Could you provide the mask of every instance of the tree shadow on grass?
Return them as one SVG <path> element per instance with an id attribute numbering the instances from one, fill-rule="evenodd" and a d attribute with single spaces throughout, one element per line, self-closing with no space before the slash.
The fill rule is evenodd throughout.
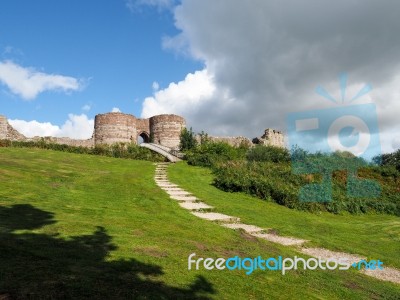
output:
<path id="1" fill-rule="evenodd" d="M 211 283 L 203 277 L 199 276 L 187 289 L 169 286 L 153 278 L 163 274 L 161 267 L 156 265 L 143 263 L 134 259 L 111 261 L 106 261 L 109 252 L 116 249 L 104 228 L 100 227 L 92 234 L 74 237 L 67 240 L 60 238 L 55 235 L 37 234 L 24 231 L 19 233 L 15 230 L 33 230 L 54 223 L 53 213 L 44 211 L 27 204 L 8 207 L 0 207 L 0 299 L 186 299 L 209 299 L 209 295 L 215 293 Z"/>

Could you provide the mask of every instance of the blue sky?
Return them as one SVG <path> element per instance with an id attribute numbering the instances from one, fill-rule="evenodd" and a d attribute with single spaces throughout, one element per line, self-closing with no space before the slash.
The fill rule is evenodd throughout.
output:
<path id="1" fill-rule="evenodd" d="M 0 5 L 0 114 L 6 115 L 12 125 L 27 136 L 40 135 L 67 136 L 73 138 L 89 138 L 93 131 L 93 119 L 96 114 L 108 112 L 117 107 L 123 112 L 145 117 L 165 113 L 182 115 L 196 132 L 204 131 L 217 136 L 245 136 L 249 138 L 260 137 L 267 127 L 285 131 L 288 127 L 286 123 L 287 116 L 296 112 L 328 110 L 339 105 L 325 100 L 316 92 L 316 87 L 323 86 L 334 97 L 340 97 L 339 73 L 348 73 L 346 96 L 351 100 L 363 86 L 370 84 L 373 90 L 357 100 L 357 104 L 375 103 L 382 151 L 387 152 L 400 148 L 400 124 L 398 114 L 400 110 L 400 36 L 399 1 L 353 0 L 322 1 L 318 0 L 96 0 L 37 0 L 1 0 Z M 328 133 L 319 130 L 316 142 L 322 137 L 328 138 Z"/>
<path id="2" fill-rule="evenodd" d="M 152 94 L 152 83 L 158 81 L 160 88 L 185 77 L 191 71 L 201 68 L 201 63 L 193 59 L 175 54 L 162 48 L 162 37 L 174 35 L 179 31 L 174 26 L 172 13 L 167 9 L 161 10 L 151 6 L 142 5 L 131 11 L 124 0 L 106 1 L 80 1 L 76 0 L 60 1 L 44 0 L 36 1 L 6 0 L 0 2 L 0 62 L 10 61 L 24 68 L 33 68 L 39 72 L 73 77 L 79 80 L 80 88 L 76 91 L 47 91 L 40 93 L 33 99 L 26 99 L 9 91 L 6 85 L 0 85 L 0 113 L 11 119 L 36 120 L 40 122 L 50 122 L 55 125 L 62 125 L 69 113 L 78 114 L 84 112 L 89 118 L 93 118 L 95 114 L 107 112 L 116 107 L 122 111 L 140 116 L 143 98 Z"/>

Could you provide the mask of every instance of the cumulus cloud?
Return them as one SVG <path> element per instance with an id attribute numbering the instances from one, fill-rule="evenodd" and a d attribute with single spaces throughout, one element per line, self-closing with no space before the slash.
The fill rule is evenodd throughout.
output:
<path id="1" fill-rule="evenodd" d="M 215 90 L 215 87 L 210 76 L 206 70 L 203 70 L 188 74 L 185 79 L 177 83 L 171 83 L 166 89 L 155 91 L 153 96 L 145 99 L 143 104 L 142 117 L 146 118 L 156 114 L 169 113 L 183 113 L 190 109 L 196 110 L 198 105 L 203 102 L 203 99 L 210 99 Z"/>
<path id="2" fill-rule="evenodd" d="M 152 83 L 152 87 L 153 91 L 155 91 L 159 90 L 159 83 L 155 81 Z"/>
<path id="3" fill-rule="evenodd" d="M 46 136 L 61 137 L 67 137 L 75 139 L 87 139 L 91 137 L 93 133 L 94 124 L 94 120 L 88 118 L 86 114 L 77 115 L 73 114 L 69 114 L 68 118 L 62 126 L 54 125 L 48 122 L 44 122 L 42 123 L 35 120 L 31 121 L 20 120 L 16 119 L 12 120 L 13 119 L 8 120 L 11 126 L 27 137 L 41 136 L 42 137 Z"/>
<path id="4" fill-rule="evenodd" d="M 0 64 L 0 82 L 6 86 L 13 94 L 17 95 L 26 100 L 31 100 L 37 97 L 41 93 L 47 91 L 61 91 L 65 92 L 76 91 L 82 88 L 83 85 L 81 81 L 73 77 L 54 74 L 48 74 L 41 72 L 29 67 L 23 67 L 11 61 L 2 61 Z"/>
<path id="5" fill-rule="evenodd" d="M 121 110 L 119 108 L 115 107 L 113 107 L 111 111 L 112 112 L 121 112 Z"/>
<path id="6" fill-rule="evenodd" d="M 349 85 L 348 97 L 366 83 L 371 83 L 375 90 L 354 104 L 367 102 L 373 100 L 377 105 L 382 134 L 399 124 L 396 114 L 400 109 L 399 80 L 400 22 L 396 12 L 400 10 L 400 2 L 393 0 L 378 2 L 373 0 L 335 1 L 305 0 L 265 0 L 243 1 L 238 0 L 202 1 L 183 0 L 174 9 L 175 26 L 181 31 L 178 35 L 163 38 L 163 46 L 182 53 L 188 53 L 192 58 L 204 62 L 205 69 L 191 74 L 179 83 L 158 91 L 144 101 L 142 114 L 146 116 L 165 111 L 182 114 L 195 129 L 208 131 L 212 134 L 244 135 L 251 137 L 259 135 L 265 127 L 272 127 L 284 130 L 287 113 L 305 110 L 334 107 L 336 105 L 315 94 L 315 89 L 319 84 L 334 94 L 339 94 L 339 82 L 337 74 L 348 71 Z M 213 92 L 205 93 L 185 89 L 189 85 L 198 89 L 205 85 L 212 86 Z M 190 94 L 185 98 L 184 89 Z M 204 76 L 209 82 L 204 85 Z"/>

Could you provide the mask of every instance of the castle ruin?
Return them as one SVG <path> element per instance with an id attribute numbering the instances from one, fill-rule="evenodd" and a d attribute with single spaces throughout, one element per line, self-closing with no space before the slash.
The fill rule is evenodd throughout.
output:
<path id="1" fill-rule="evenodd" d="M 119 142 L 130 143 L 137 143 L 138 138 L 141 137 L 143 141 L 148 143 L 151 142 L 173 149 L 179 147 L 181 130 L 186 126 L 185 119 L 179 116 L 171 114 L 156 115 L 147 119 L 137 119 L 132 115 L 120 113 L 108 113 L 96 115 L 94 129 L 94 145 L 105 144 L 111 144 Z"/>
<path id="2" fill-rule="evenodd" d="M 110 112 L 112 113 L 99 114 L 95 116 L 93 137 L 86 140 L 80 140 L 61 137 L 41 137 L 27 138 L 12 127 L 8 122 L 6 117 L 0 115 L 0 140 L 4 139 L 14 141 L 37 141 L 43 139 L 49 143 L 62 144 L 73 146 L 92 147 L 103 144 L 110 145 L 116 143 L 132 143 L 137 144 L 139 137 L 146 143 L 152 143 L 173 149 L 178 149 L 180 142 L 180 136 L 182 129 L 186 127 L 186 122 L 184 118 L 180 116 L 172 114 L 167 114 L 157 115 L 146 119 L 136 118 L 135 116 L 118 112 Z M 219 142 L 225 142 L 233 146 L 239 146 L 243 143 L 249 145 L 258 144 L 284 147 L 284 137 L 281 132 L 271 129 L 266 129 L 263 136 L 253 139 L 252 141 L 245 137 L 217 137 L 211 136 L 207 137 L 212 141 Z"/>

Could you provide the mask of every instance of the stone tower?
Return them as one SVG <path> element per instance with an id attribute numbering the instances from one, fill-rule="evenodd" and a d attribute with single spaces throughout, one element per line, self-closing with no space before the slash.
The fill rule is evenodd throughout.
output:
<path id="1" fill-rule="evenodd" d="M 136 122 L 136 118 L 132 115 L 114 112 L 114 113 L 99 114 L 95 116 L 94 141 L 95 145 L 103 144 L 107 144 L 109 145 L 120 142 L 127 143 L 136 142 L 137 137 Z"/>
<path id="2" fill-rule="evenodd" d="M 171 148 L 178 148 L 180 143 L 180 135 L 182 130 L 186 125 L 185 119 L 179 116 L 171 114 L 164 114 L 162 115 L 157 115 L 150 118 L 150 133 L 152 134 L 154 143 Z"/>

